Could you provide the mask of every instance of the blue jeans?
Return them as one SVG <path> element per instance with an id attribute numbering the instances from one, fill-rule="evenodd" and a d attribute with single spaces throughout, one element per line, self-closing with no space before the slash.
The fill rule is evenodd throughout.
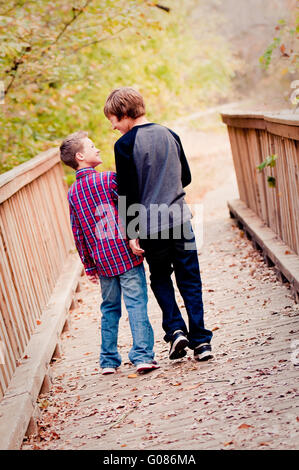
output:
<path id="1" fill-rule="evenodd" d="M 191 224 L 187 222 L 183 226 L 170 229 L 168 238 L 163 238 L 163 232 L 157 234 L 157 239 L 140 239 L 140 245 L 145 251 L 145 257 L 148 263 L 150 271 L 151 288 L 157 300 L 162 311 L 162 326 L 165 332 L 164 340 L 169 343 L 175 330 L 181 330 L 188 336 L 189 342 L 189 347 L 193 349 L 202 343 L 210 343 L 213 333 L 204 327 L 204 311 L 202 297 L 202 286 L 195 239 Z M 189 330 L 187 328 L 176 301 L 171 275 L 174 271 L 177 285 L 185 305 L 189 322 Z M 178 232 L 182 235 L 176 238 Z"/>
<path id="2" fill-rule="evenodd" d="M 121 315 L 121 296 L 123 295 L 124 302 L 127 310 L 133 341 L 132 347 L 128 355 L 131 362 L 135 365 L 142 363 L 150 363 L 154 358 L 153 345 L 154 347 L 154 333 L 147 314 L 147 305 L 148 299 L 145 273 L 143 264 L 141 264 L 120 275 L 108 278 L 100 277 L 102 296 L 101 313 L 102 311 L 101 326 L 101 341 L 100 364 L 101 368 L 108 367 L 118 368 L 121 363 L 121 357 L 118 351 L 117 344 L 119 322 Z"/>

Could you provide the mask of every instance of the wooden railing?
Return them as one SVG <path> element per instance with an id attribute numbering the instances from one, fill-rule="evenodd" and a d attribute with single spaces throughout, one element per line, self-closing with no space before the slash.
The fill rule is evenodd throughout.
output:
<path id="1" fill-rule="evenodd" d="M 63 179 L 63 173 L 57 148 L 43 153 L 29 161 L 0 176 L 0 309 L 0 401 L 4 394 L 31 338 L 40 323 L 42 313 L 50 298 L 58 278 L 73 246 L 66 195 L 66 186 Z"/>
<path id="2" fill-rule="evenodd" d="M 281 240 L 297 254 L 299 254 L 299 115 L 294 113 L 285 114 L 239 113 L 222 113 L 222 121 L 227 124 L 240 198 Z M 274 154 L 278 156 L 275 166 L 266 168 L 260 172 L 256 169 L 267 157 Z M 270 187 L 267 180 L 269 176 L 275 178 L 275 187 Z"/>

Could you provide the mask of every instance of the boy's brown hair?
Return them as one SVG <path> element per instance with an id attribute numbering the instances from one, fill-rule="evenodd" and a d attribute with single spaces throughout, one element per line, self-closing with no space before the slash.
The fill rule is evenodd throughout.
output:
<path id="1" fill-rule="evenodd" d="M 60 157 L 63 162 L 74 169 L 77 169 L 78 165 L 76 158 L 76 153 L 83 150 L 83 144 L 82 139 L 88 136 L 88 133 L 84 131 L 78 131 L 66 137 L 62 143 L 60 147 Z"/>
<path id="2" fill-rule="evenodd" d="M 139 92 L 134 89 L 130 87 L 122 87 L 112 91 L 108 97 L 105 104 L 104 109 L 104 113 L 107 118 L 112 115 L 114 115 L 120 120 L 126 116 L 135 119 L 141 116 L 145 115 L 145 104 L 142 96 Z"/>

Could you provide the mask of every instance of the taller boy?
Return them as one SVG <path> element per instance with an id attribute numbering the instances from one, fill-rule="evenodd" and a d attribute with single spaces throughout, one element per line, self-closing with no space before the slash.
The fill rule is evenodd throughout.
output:
<path id="1" fill-rule="evenodd" d="M 126 219 L 127 236 L 130 240 L 130 246 L 134 254 L 139 255 L 144 254 L 149 266 L 151 287 L 163 313 L 162 325 L 165 332 L 164 340 L 170 343 L 169 359 L 176 359 L 186 356 L 186 346 L 194 350 L 194 358 L 199 361 L 208 359 L 212 357 L 210 341 L 213 333 L 204 327 L 204 314 L 202 298 L 202 287 L 195 240 L 190 220 L 191 214 L 184 200 L 185 193 L 183 188 L 191 182 L 190 169 L 179 137 L 171 130 L 163 126 L 149 122 L 145 116 L 145 105 L 142 97 L 134 88 L 124 87 L 115 90 L 108 96 L 104 109 L 105 116 L 109 119 L 114 129 L 119 130 L 123 135 L 114 145 L 119 197 L 126 196 L 126 203 L 119 203 L 120 213 Z M 171 276 L 174 271 L 178 288 L 184 301 L 189 321 L 189 332 L 178 307 Z M 136 227 L 136 208 L 139 208 L 138 231 L 132 229 Z"/>

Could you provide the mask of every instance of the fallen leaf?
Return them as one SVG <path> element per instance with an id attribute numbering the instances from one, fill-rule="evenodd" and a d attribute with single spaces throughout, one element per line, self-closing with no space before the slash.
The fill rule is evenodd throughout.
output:
<path id="1" fill-rule="evenodd" d="M 42 322 L 40 320 L 36 320 L 37 325 L 40 325 Z"/>
<path id="2" fill-rule="evenodd" d="M 266 413 L 272 413 L 273 411 L 273 409 L 271 408 L 265 408 L 262 410 Z"/>
<path id="3" fill-rule="evenodd" d="M 55 431 L 52 431 L 50 435 L 50 440 L 55 440 L 60 439 L 59 433 L 58 435 Z"/>
<path id="4" fill-rule="evenodd" d="M 40 408 L 45 409 L 49 406 L 50 402 L 49 401 L 45 399 L 45 400 L 40 401 L 38 405 Z"/>
<path id="5" fill-rule="evenodd" d="M 210 331 L 214 331 L 219 330 L 219 327 L 217 326 L 211 329 L 213 330 Z"/>
<path id="6" fill-rule="evenodd" d="M 234 444 L 234 441 L 228 441 L 230 442 L 226 442 L 224 445 L 224 446 L 228 446 Z"/>
<path id="7" fill-rule="evenodd" d="M 249 425 L 245 423 L 241 424 L 239 427 L 238 425 L 238 429 L 247 429 L 253 427 L 252 425 Z"/>
<path id="8" fill-rule="evenodd" d="M 187 387 L 185 387 L 184 390 L 190 390 L 195 389 L 202 385 L 202 383 L 200 383 Z"/>
<path id="9" fill-rule="evenodd" d="M 129 373 L 128 378 L 136 378 L 137 376 L 137 374 L 130 374 Z"/>
<path id="10" fill-rule="evenodd" d="M 284 44 L 283 43 L 280 47 L 280 50 L 282 54 L 284 54 L 286 49 Z"/>

